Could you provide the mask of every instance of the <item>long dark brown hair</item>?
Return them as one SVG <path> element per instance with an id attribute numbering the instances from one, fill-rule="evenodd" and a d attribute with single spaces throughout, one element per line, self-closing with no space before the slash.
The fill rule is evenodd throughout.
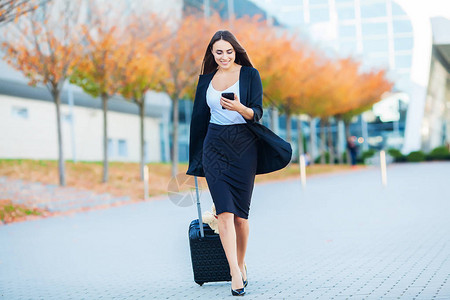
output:
<path id="1" fill-rule="evenodd" d="M 230 32 L 226 30 L 217 31 L 213 36 L 209 43 L 207 48 L 205 54 L 202 64 L 201 74 L 208 74 L 213 72 L 217 69 L 218 65 L 215 61 L 214 57 L 212 53 L 212 48 L 215 42 L 222 40 L 226 41 L 230 43 L 234 49 L 235 53 L 235 63 L 236 63 L 242 66 L 248 66 L 253 67 L 253 66 L 244 48 L 240 44 L 234 35 Z"/>

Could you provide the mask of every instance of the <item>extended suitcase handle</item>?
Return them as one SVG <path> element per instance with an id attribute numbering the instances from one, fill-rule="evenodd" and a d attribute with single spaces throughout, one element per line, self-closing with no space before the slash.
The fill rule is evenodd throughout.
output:
<path id="1" fill-rule="evenodd" d="M 199 193 L 197 176 L 194 177 L 195 181 L 196 193 L 196 198 L 198 214 L 199 224 L 200 230 L 200 234 L 202 238 L 204 237 L 204 233 L 202 217 L 200 201 L 199 197 Z"/>

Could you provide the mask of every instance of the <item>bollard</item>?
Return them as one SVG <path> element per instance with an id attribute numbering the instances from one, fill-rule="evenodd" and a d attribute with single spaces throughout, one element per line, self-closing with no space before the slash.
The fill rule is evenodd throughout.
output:
<path id="1" fill-rule="evenodd" d="M 305 159 L 304 155 L 300 155 L 299 159 L 300 169 L 300 174 L 302 187 L 305 188 L 306 186 L 306 168 Z"/>
<path id="2" fill-rule="evenodd" d="M 146 164 L 144 167 L 144 199 L 147 200 L 148 200 L 149 188 L 149 184 L 148 182 L 149 178 L 149 174 L 148 167 Z"/>
<path id="3" fill-rule="evenodd" d="M 386 160 L 385 151 L 383 150 L 381 151 L 380 152 L 380 156 L 381 174 L 382 184 L 383 186 L 387 186 L 387 179 L 386 164 Z"/>

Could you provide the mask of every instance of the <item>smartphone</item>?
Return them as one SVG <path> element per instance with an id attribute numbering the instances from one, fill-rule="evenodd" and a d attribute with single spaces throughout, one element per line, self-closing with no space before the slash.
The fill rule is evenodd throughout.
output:
<path id="1" fill-rule="evenodd" d="M 234 94 L 233 92 L 225 92 L 221 94 L 222 96 L 223 97 L 230 100 L 234 100 L 235 99 Z M 223 107 L 222 105 L 222 109 L 226 109 Z"/>

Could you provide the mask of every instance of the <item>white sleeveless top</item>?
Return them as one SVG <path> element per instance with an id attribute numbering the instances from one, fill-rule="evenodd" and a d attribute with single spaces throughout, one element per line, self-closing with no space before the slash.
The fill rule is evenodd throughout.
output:
<path id="1" fill-rule="evenodd" d="M 211 116 L 210 123 L 221 125 L 225 125 L 240 124 L 247 123 L 243 117 L 240 113 L 226 109 L 223 109 L 220 103 L 221 94 L 224 92 L 232 92 L 239 96 L 239 79 L 235 84 L 223 91 L 218 91 L 214 89 L 211 81 L 208 87 L 206 95 L 206 99 L 207 103 L 210 108 Z"/>

